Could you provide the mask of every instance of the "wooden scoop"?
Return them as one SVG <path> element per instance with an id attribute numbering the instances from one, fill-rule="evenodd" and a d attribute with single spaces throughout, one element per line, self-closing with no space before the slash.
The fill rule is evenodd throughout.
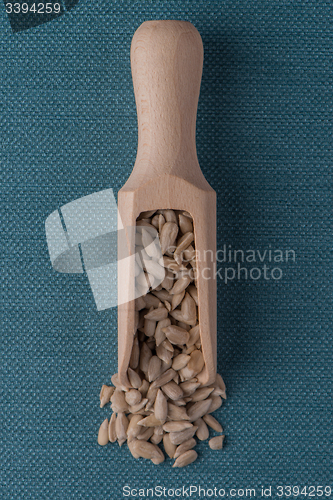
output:
<path id="1" fill-rule="evenodd" d="M 131 175 L 118 194 L 118 207 L 123 227 L 135 226 L 137 218 L 142 211 L 165 209 L 181 210 L 189 212 L 193 218 L 195 243 L 198 256 L 197 261 L 198 314 L 205 367 L 198 379 L 203 385 L 214 382 L 216 374 L 216 282 L 214 275 L 216 248 L 216 194 L 204 178 L 197 159 L 195 138 L 197 105 L 199 96 L 203 59 L 203 47 L 200 35 L 192 23 L 172 20 L 146 21 L 135 32 L 131 47 L 131 63 L 138 118 L 138 148 L 136 161 Z M 135 330 L 135 305 L 133 300 L 118 306 L 118 371 L 120 383 L 129 386 L 127 374 Z M 125 287 L 133 287 L 135 269 L 131 266 L 119 266 L 118 281 L 119 294 L 123 293 Z M 135 251 L 134 238 L 129 235 L 127 239 L 130 255 Z"/>

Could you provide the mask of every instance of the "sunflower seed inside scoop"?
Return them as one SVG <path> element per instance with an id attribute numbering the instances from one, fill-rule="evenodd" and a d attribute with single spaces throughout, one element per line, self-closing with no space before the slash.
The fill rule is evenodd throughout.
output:
<path id="1" fill-rule="evenodd" d="M 160 240 L 161 250 L 162 254 L 164 254 L 170 249 L 174 246 L 178 232 L 178 225 L 173 222 L 166 222 L 163 226 L 160 235 Z"/>
<path id="2" fill-rule="evenodd" d="M 183 214 L 179 214 L 178 219 L 179 217 L 179 226 L 182 233 L 185 234 L 189 232 L 193 232 L 193 226 L 192 222 L 189 218 L 184 216 Z"/>
<path id="3" fill-rule="evenodd" d="M 179 327 L 174 325 L 171 325 L 164 328 L 163 331 L 168 339 L 172 344 L 180 345 L 184 345 L 189 339 L 189 332 Z"/>
<path id="4" fill-rule="evenodd" d="M 129 367 L 128 370 L 128 375 L 129 381 L 132 387 L 136 389 L 138 389 L 141 387 L 142 383 L 141 377 L 138 375 L 139 374 Z"/>

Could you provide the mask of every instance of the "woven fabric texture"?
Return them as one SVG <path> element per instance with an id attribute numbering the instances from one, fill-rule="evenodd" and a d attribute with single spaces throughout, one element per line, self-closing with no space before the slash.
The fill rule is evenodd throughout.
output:
<path id="1" fill-rule="evenodd" d="M 0 415 L 1 419 L 0 498 L 4 500 L 122 499 L 122 486 L 140 487 L 198 485 L 203 487 L 236 488 L 287 485 L 333 485 L 332 382 L 332 214 L 333 6 L 330 0 L 289 1 L 285 0 L 158 1 L 154 2 L 82 0 L 69 12 L 49 23 L 13 34 L 4 7 L 0 9 L 1 125 L 0 133 L 3 199 L 2 232 L 4 263 L 1 275 L 2 299 Z M 174 470 L 169 459 L 158 468 L 143 460 L 133 460 L 126 446 L 97 446 L 97 431 L 103 419 L 110 416 L 110 408 L 99 409 L 99 389 L 117 369 L 117 310 L 97 311 L 86 275 L 58 274 L 51 266 L 43 227 L 48 214 L 72 200 L 111 187 L 117 192 L 129 176 L 135 160 L 137 140 L 136 114 L 128 53 L 134 31 L 146 19 L 180 19 L 192 21 L 202 35 L 205 55 L 197 124 L 197 146 L 200 165 L 209 183 L 217 192 L 219 268 L 218 289 L 218 369 L 227 384 L 228 400 L 216 413 L 226 432 L 225 447 L 220 453 L 209 449 L 207 442 L 198 444 L 199 459 L 189 468 Z M 245 261 L 238 280 L 237 262 L 222 262 L 230 250 L 256 251 L 256 262 Z"/>

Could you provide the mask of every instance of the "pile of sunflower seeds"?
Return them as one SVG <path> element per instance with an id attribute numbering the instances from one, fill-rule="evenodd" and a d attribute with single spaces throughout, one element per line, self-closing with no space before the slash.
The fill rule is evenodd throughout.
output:
<path id="1" fill-rule="evenodd" d="M 102 407 L 111 401 L 112 416 L 101 424 L 98 435 L 98 443 L 102 445 L 117 441 L 120 446 L 126 441 L 134 458 L 148 458 L 155 464 L 164 462 L 165 456 L 158 444 L 162 443 L 167 456 L 175 459 L 173 467 L 183 467 L 195 461 L 198 453 L 193 449 L 197 442 L 195 438 L 206 441 L 209 437 L 209 427 L 220 435 L 210 438 L 209 445 L 214 451 L 222 448 L 224 436 L 222 427 L 211 414 L 222 405 L 222 398 L 226 400 L 226 388 L 221 376 L 217 374 L 215 382 L 209 386 L 201 386 L 197 377 L 204 368 L 204 360 L 201 347 L 196 280 L 196 258 L 193 222 L 190 213 L 170 210 L 158 210 L 141 213 L 136 223 L 136 261 L 135 265 L 136 307 L 136 329 L 128 371 L 129 387 L 122 386 L 116 373 L 111 379 L 113 386 L 103 385 L 100 394 L 100 406 Z"/>

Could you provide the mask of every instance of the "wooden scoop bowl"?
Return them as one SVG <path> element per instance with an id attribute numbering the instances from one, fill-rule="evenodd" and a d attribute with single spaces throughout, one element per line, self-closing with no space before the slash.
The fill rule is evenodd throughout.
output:
<path id="1" fill-rule="evenodd" d="M 211 384 L 216 378 L 216 282 L 214 275 L 216 248 L 216 194 L 204 178 L 197 159 L 195 138 L 197 105 L 199 96 L 203 59 L 203 47 L 200 35 L 192 23 L 173 20 L 145 21 L 135 32 L 131 47 L 131 64 L 138 119 L 138 149 L 135 165 L 129 178 L 118 194 L 118 207 L 121 220 L 118 228 L 134 227 L 140 212 L 161 209 L 183 210 L 190 213 L 193 219 L 195 242 L 198 257 L 197 264 L 198 311 L 202 349 L 205 366 L 198 378 L 203 385 Z M 135 300 L 124 303 L 119 299 L 118 314 L 118 374 L 120 383 L 129 387 L 127 374 L 135 330 Z M 127 288 L 133 287 L 135 269 L 131 266 L 119 266 L 118 279 L 119 298 Z M 135 254 L 135 240 L 128 234 L 127 242 L 129 253 Z"/>

